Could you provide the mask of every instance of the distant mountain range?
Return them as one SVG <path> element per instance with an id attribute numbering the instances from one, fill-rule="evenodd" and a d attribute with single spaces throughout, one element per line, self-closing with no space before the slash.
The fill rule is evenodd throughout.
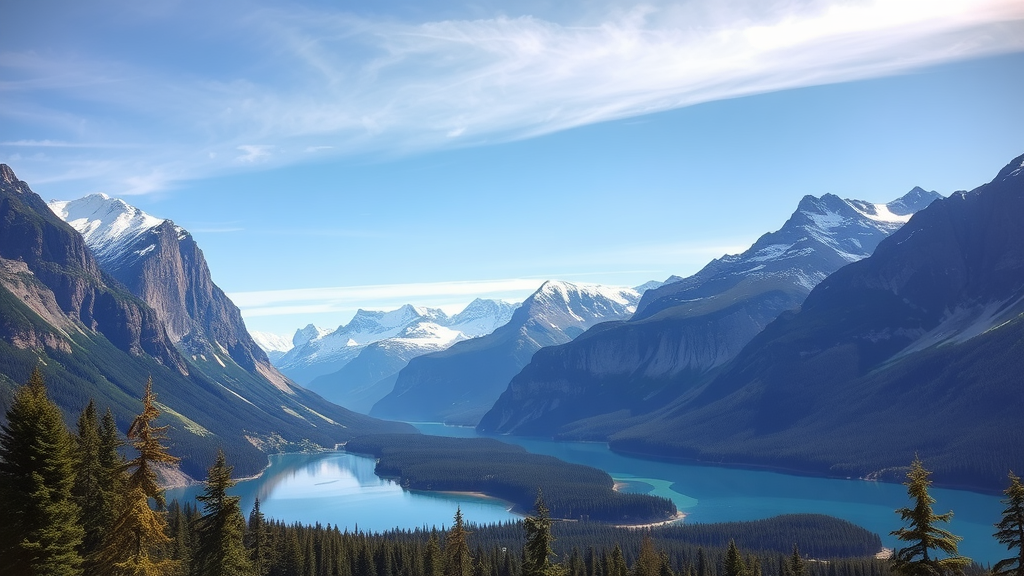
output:
<path id="1" fill-rule="evenodd" d="M 664 285 L 646 291 L 631 319 L 597 325 L 568 344 L 541 349 L 509 385 L 479 425 L 481 431 L 601 439 L 619 427 L 623 419 L 652 411 L 688 392 L 695 383 L 736 356 L 747 343 L 782 312 L 799 306 L 813 287 L 842 266 L 869 256 L 881 240 L 900 228 L 913 214 L 941 196 L 916 188 L 898 200 L 883 205 L 829 195 L 804 197 L 789 220 L 777 231 L 763 235 L 745 252 L 716 259 L 689 278 L 671 278 Z"/>
<path id="2" fill-rule="evenodd" d="M 25 382 L 33 367 L 41 366 L 51 395 L 71 421 L 92 397 L 102 409 L 110 407 L 123 431 L 141 407 L 140 398 L 147 379 L 152 376 L 162 415 L 159 422 L 170 426 L 171 451 L 183 457 L 182 470 L 191 477 L 202 477 L 219 447 L 224 449 L 240 475 L 256 473 L 267 464 L 265 452 L 316 446 L 331 446 L 359 434 L 386 431 L 413 431 L 409 426 L 383 422 L 342 409 L 295 385 L 276 371 L 245 331 L 238 310 L 212 282 L 202 254 L 187 232 L 168 221 L 153 218 L 122 202 L 97 195 L 77 202 L 53 204 L 54 208 L 84 232 L 80 233 L 60 217 L 5 165 L 0 165 L 0 405 L 1 415 L 15 387 Z"/>
<path id="3" fill-rule="evenodd" d="M 409 319 L 397 334 L 362 346 L 351 339 L 349 348 L 357 348 L 357 355 L 335 372 L 316 377 L 307 386 L 333 402 L 361 413 L 368 413 L 375 403 L 391 392 L 398 374 L 412 359 L 425 354 L 444 350 L 458 342 L 488 334 L 508 321 L 518 306 L 503 301 L 476 299 L 461 312 L 449 317 L 439 310 L 416 308 L 408 305 L 392 313 L 372 313 L 359 311 L 353 321 L 338 330 L 345 335 L 351 334 L 349 328 L 361 315 L 364 321 L 371 313 L 384 319 L 397 314 Z M 365 322 L 361 329 L 365 332 L 380 334 L 392 334 L 393 330 L 378 330 Z M 334 338 L 329 334 L 321 337 L 322 341 Z"/>
<path id="4" fill-rule="evenodd" d="M 356 358 L 368 345 L 388 339 L 400 339 L 394 345 L 406 348 L 409 354 L 416 355 L 415 350 L 422 348 L 424 353 L 445 348 L 458 341 L 487 334 L 508 321 L 516 305 L 501 301 L 477 299 L 461 312 L 450 317 L 439 309 L 407 305 L 389 312 L 358 310 L 350 322 L 332 331 L 309 325 L 297 331 L 292 340 L 293 346 L 275 363 L 283 373 L 299 383 L 310 384 L 319 377 L 334 374 Z M 329 378 L 316 385 L 322 390 L 330 390 L 343 380 Z"/>
<path id="5" fill-rule="evenodd" d="M 641 294 L 632 288 L 618 288 L 550 281 L 545 283 L 516 309 L 508 322 L 488 335 L 456 343 L 444 351 L 423 355 L 411 360 L 395 377 L 392 391 L 373 406 L 369 414 L 379 417 L 411 421 L 442 421 L 461 424 L 475 424 L 494 402 L 512 377 L 524 367 L 536 351 L 542 348 L 567 342 L 600 322 L 625 318 L 632 314 Z"/>

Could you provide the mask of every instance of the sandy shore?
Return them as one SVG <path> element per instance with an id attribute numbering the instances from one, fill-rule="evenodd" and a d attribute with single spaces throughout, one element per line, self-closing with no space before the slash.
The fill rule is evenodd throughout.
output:
<path id="1" fill-rule="evenodd" d="M 413 492 L 418 492 L 426 494 L 440 494 L 445 495 L 471 497 L 489 500 L 501 503 L 505 505 L 507 511 L 517 514 L 517 513 L 513 512 L 514 504 L 503 499 L 480 492 L 470 491 L 448 491 L 426 490 L 410 490 Z"/>
<path id="2" fill-rule="evenodd" d="M 685 519 L 686 515 L 684 512 L 677 512 L 672 518 L 662 521 L 643 524 L 635 524 L 615 525 L 616 528 L 641 529 L 645 529 L 659 527 L 681 522 Z"/>

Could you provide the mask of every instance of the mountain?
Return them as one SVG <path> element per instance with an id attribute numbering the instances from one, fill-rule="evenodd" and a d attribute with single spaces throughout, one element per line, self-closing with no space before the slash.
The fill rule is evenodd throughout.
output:
<path id="1" fill-rule="evenodd" d="M 399 372 L 392 391 L 372 407 L 370 414 L 380 417 L 412 421 L 443 421 L 460 424 L 477 422 L 507 385 L 509 379 L 525 366 L 536 351 L 544 347 L 568 342 L 592 326 L 601 322 L 625 318 L 632 314 L 641 295 L 632 288 L 618 288 L 547 281 L 513 313 L 509 322 L 488 335 L 456 343 L 446 350 L 417 357 Z"/>
<path id="2" fill-rule="evenodd" d="M 291 339 L 275 334 L 266 332 L 254 331 L 248 331 L 253 340 L 266 354 L 271 363 L 274 363 L 282 357 L 294 346 Z"/>
<path id="3" fill-rule="evenodd" d="M 645 291 L 631 319 L 597 325 L 570 343 L 540 350 L 514 379 L 478 426 L 483 431 L 602 440 L 632 415 L 648 413 L 689 392 L 692 387 L 738 354 L 744 346 L 782 312 L 799 306 L 813 287 L 840 267 L 870 255 L 879 242 L 903 226 L 913 213 L 941 196 L 916 188 L 901 198 L 884 205 L 840 198 L 834 195 L 805 196 L 780 230 L 762 235 L 746 252 L 715 259 L 690 278 L 671 277 L 661 286 Z"/>
<path id="4" fill-rule="evenodd" d="M 777 466 L 840 475 L 892 478 L 918 453 L 939 483 L 991 490 L 1002 488 L 1007 469 L 1024 469 L 1024 431 L 1020 426 L 1024 405 L 1019 376 L 1024 372 L 1024 210 L 1024 158 L 1013 159 L 989 184 L 936 201 L 878 246 L 871 257 L 842 268 L 817 285 L 798 311 L 783 314 L 748 344 L 720 374 L 694 394 L 670 404 L 643 421 L 612 436 L 613 448 L 638 452 Z"/>
<path id="5" fill-rule="evenodd" d="M 477 298 L 459 313 L 449 318 L 434 314 L 433 321 L 427 319 L 409 324 L 396 336 L 371 343 L 360 350 L 357 356 L 337 371 L 313 379 L 307 386 L 331 401 L 360 413 L 368 413 L 372 406 L 391 391 L 398 373 L 411 359 L 428 353 L 442 351 L 458 341 L 490 334 L 496 328 L 508 322 L 517 306 L 500 300 L 487 300 Z"/>
<path id="6" fill-rule="evenodd" d="M 317 377 L 335 372 L 359 355 L 364 347 L 374 342 L 398 336 L 407 328 L 421 322 L 447 322 L 447 317 L 442 310 L 406 305 L 390 312 L 358 310 L 350 322 L 332 331 L 326 331 L 311 324 L 297 331 L 293 339 L 294 346 L 278 361 L 277 366 L 285 375 L 302 384 L 307 384 Z"/>
<path id="7" fill-rule="evenodd" d="M 383 422 L 344 410 L 279 376 L 275 380 L 248 369 L 231 354 L 246 346 L 219 340 L 221 334 L 231 335 L 230 326 L 204 326 L 204 335 L 218 361 L 195 359 L 180 351 L 201 340 L 181 334 L 173 338 L 167 327 L 176 323 L 133 293 L 100 265 L 82 234 L 63 221 L 6 165 L 0 165 L 0 405 L 37 365 L 42 369 L 51 395 L 71 423 L 92 397 L 101 409 L 110 407 L 122 431 L 141 408 L 140 398 L 147 379 L 152 376 L 162 414 L 158 423 L 168 425 L 172 452 L 182 457 L 182 472 L 193 477 L 202 477 L 219 447 L 224 449 L 239 475 L 256 474 L 267 464 L 266 452 L 317 446 L 331 447 L 356 435 L 387 430 L 412 431 L 405 425 Z M 188 277 L 198 279 L 203 275 L 193 270 Z M 135 243 L 117 242 L 118 249 Z M 168 278 L 172 286 L 180 279 Z"/>
<path id="8" fill-rule="evenodd" d="M 322 329 L 311 324 L 297 331 L 293 339 L 293 348 L 278 360 L 277 364 L 284 373 L 298 382 L 309 384 L 319 377 L 332 375 L 355 359 L 368 345 L 388 339 L 400 338 L 413 348 L 423 347 L 426 352 L 445 348 L 456 341 L 487 334 L 507 322 L 517 305 L 497 300 L 475 299 L 462 312 L 450 317 L 439 309 L 419 307 L 408 304 L 392 311 L 369 311 L 360 309 L 349 323 L 333 331 Z M 316 386 L 325 389 L 332 386 L 329 382 L 339 382 L 338 378 L 329 377 Z M 414 342 L 421 337 L 423 342 Z"/>
<path id="9" fill-rule="evenodd" d="M 287 391 L 288 384 L 247 332 L 239 310 L 213 282 L 203 254 L 189 232 L 171 221 L 153 217 L 119 199 L 114 199 L 102 194 L 95 194 L 73 201 L 53 201 L 49 205 L 54 212 L 82 235 L 102 270 L 109 274 L 155 310 L 173 344 L 194 363 L 216 373 L 225 368 L 225 355 L 245 370 Z"/>

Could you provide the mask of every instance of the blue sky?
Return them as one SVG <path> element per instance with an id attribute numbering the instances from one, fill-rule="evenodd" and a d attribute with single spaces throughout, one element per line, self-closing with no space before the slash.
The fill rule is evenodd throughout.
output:
<path id="1" fill-rule="evenodd" d="M 1024 98 L 1024 4 L 1016 0 L 865 0 L 629 2 L 240 2 L 0 2 L 6 28 L 0 39 L 0 159 L 45 198 L 70 199 L 102 191 L 189 228 L 204 249 L 216 282 L 241 305 L 249 328 L 286 334 L 309 322 L 336 327 L 359 307 L 385 309 L 407 302 L 456 308 L 476 295 L 517 299 L 547 278 L 624 285 L 693 272 L 712 258 L 742 249 L 764 232 L 780 227 L 802 195 L 830 193 L 875 201 L 889 201 L 917 185 L 947 193 L 980 185 L 1024 148 L 1019 116 Z"/>

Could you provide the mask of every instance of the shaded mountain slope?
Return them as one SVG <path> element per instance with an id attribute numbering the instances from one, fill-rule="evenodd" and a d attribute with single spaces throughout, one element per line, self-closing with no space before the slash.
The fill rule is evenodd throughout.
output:
<path id="1" fill-rule="evenodd" d="M 714 260 L 696 274 L 645 292 L 634 315 L 629 320 L 598 325 L 570 343 L 540 350 L 511 383 L 479 425 L 482 430 L 600 440 L 618 425 L 614 421 L 651 411 L 687 393 L 704 377 L 737 355 L 748 342 L 783 311 L 797 307 L 817 283 L 846 264 L 867 257 L 881 240 L 899 228 L 912 214 L 939 196 L 917 187 L 899 200 L 880 205 L 828 195 L 804 197 L 789 220 L 777 231 L 763 235 L 746 252 Z M 607 414 L 593 425 L 573 422 Z"/>
<path id="2" fill-rule="evenodd" d="M 1024 397 L 1019 378 L 1024 363 L 1024 226 L 1024 155 L 1005 167 L 990 184 L 935 202 L 878 247 L 872 257 L 840 269 L 812 291 L 799 312 L 784 314 L 748 344 L 735 360 L 700 392 L 659 412 L 657 416 L 613 436 L 615 448 L 657 454 L 776 465 L 847 475 L 885 476 L 920 453 L 939 482 L 991 489 L 1002 486 L 1007 469 L 1024 466 L 1022 420 Z"/>

